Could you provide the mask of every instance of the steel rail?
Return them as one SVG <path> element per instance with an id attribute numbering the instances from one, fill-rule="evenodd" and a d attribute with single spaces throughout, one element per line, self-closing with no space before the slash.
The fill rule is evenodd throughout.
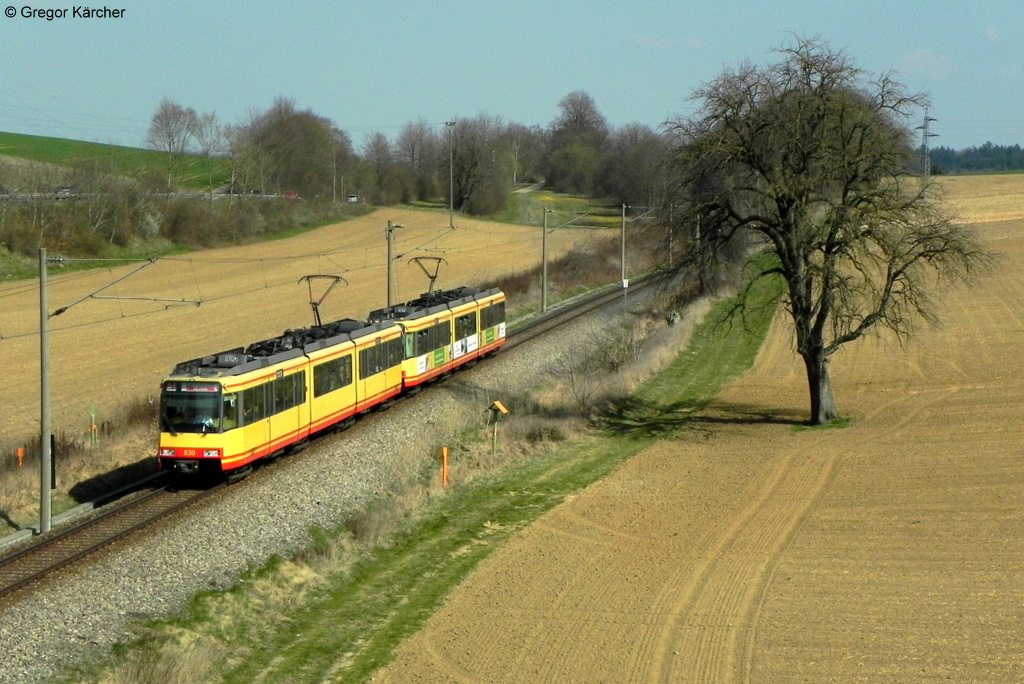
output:
<path id="1" fill-rule="evenodd" d="M 601 307 L 612 304 L 626 297 L 626 290 L 618 286 L 613 286 L 597 292 L 588 294 L 560 307 L 556 307 L 544 315 L 536 317 L 518 328 L 510 335 L 505 347 L 511 348 L 529 341 L 574 320 L 584 316 Z M 643 291 L 654 282 L 652 278 L 639 278 L 630 282 L 634 293 Z"/>
<path id="2" fill-rule="evenodd" d="M 137 496 L 128 496 L 101 509 L 99 513 L 43 536 L 34 542 L 0 559 L 0 598 L 5 597 L 128 536 L 209 496 L 223 487 L 223 483 L 204 490 L 174 490 L 164 486 L 154 488 Z"/>

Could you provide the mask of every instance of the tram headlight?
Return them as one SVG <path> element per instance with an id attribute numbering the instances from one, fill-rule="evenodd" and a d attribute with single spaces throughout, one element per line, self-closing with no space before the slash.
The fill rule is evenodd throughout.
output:
<path id="1" fill-rule="evenodd" d="M 218 449 L 205 449 L 203 452 L 203 456 L 206 458 L 221 458 L 221 451 Z"/>
<path id="2" fill-rule="evenodd" d="M 159 448 L 159 456 L 164 457 L 172 457 L 176 455 L 174 448 Z"/>

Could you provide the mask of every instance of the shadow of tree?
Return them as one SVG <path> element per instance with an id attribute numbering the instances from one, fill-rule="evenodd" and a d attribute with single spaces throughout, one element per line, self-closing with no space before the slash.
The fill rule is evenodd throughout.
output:
<path id="1" fill-rule="evenodd" d="M 701 415 L 695 416 L 695 420 L 703 424 L 711 425 L 720 424 L 767 424 L 797 426 L 805 426 L 809 424 L 809 416 L 801 410 L 775 407 L 767 407 L 755 404 L 718 401 L 712 401 L 707 403 Z"/>
<path id="2" fill-rule="evenodd" d="M 693 418 L 703 407 L 703 403 L 676 402 L 665 404 L 631 396 L 608 402 L 595 419 L 598 426 L 615 434 L 627 436 L 645 437 L 658 436 L 676 433 L 694 426 Z"/>
<path id="3" fill-rule="evenodd" d="M 664 404 L 635 397 L 627 397 L 607 404 L 594 421 L 601 427 L 617 435 L 644 437 L 653 437 L 675 434 L 685 431 L 696 431 L 708 434 L 715 425 L 744 424 L 769 424 L 794 426 L 807 424 L 807 417 L 798 410 L 771 408 L 755 404 L 716 401 L 698 402 L 681 401 Z"/>

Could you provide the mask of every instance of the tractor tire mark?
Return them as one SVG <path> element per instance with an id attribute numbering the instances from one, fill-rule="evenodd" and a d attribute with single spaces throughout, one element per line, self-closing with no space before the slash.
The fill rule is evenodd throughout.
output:
<path id="1" fill-rule="evenodd" d="M 702 561 L 687 573 L 680 572 L 663 586 L 657 603 L 665 607 L 662 628 L 647 635 L 644 652 L 635 655 L 632 679 L 662 682 L 748 681 L 752 670 L 754 640 L 763 602 L 783 553 L 827 488 L 842 456 L 862 446 L 857 442 L 827 457 L 819 457 L 815 445 L 834 436 L 826 433 L 819 433 L 781 457 L 756 497 L 732 518 L 710 545 Z M 932 406 L 950 395 L 948 391 L 928 396 L 902 396 L 875 408 L 866 419 L 887 422 L 896 419 L 882 434 L 899 432 L 931 411 Z M 648 677 L 641 675 L 649 666 Z"/>

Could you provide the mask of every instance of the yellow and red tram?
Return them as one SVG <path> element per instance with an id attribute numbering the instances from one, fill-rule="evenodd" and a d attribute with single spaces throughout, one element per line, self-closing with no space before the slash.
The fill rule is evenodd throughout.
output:
<path id="1" fill-rule="evenodd" d="M 406 304 L 373 312 L 367 321 L 345 319 L 309 328 L 287 331 L 278 337 L 177 364 L 161 388 L 159 466 L 182 474 L 238 472 L 251 466 L 254 462 L 300 444 L 316 433 L 351 421 L 354 417 L 499 348 L 505 343 L 505 296 L 498 290 L 458 289 L 426 294 Z"/>

